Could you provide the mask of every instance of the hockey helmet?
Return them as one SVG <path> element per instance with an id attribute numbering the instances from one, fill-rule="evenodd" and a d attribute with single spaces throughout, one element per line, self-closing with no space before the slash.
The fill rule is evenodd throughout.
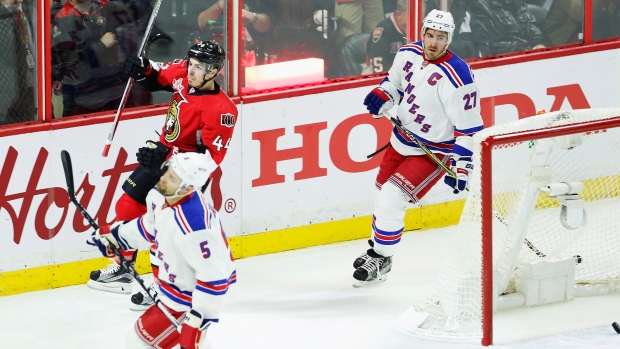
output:
<path id="1" fill-rule="evenodd" d="M 224 63 L 226 57 L 224 49 L 217 43 L 211 39 L 207 41 L 199 41 L 192 45 L 187 54 L 188 59 L 193 58 L 201 62 L 212 65 L 220 71 Z"/>
<path id="2" fill-rule="evenodd" d="M 423 38 L 427 29 L 431 29 L 446 32 L 448 37 L 447 38 L 447 46 L 451 43 L 455 27 L 453 18 L 452 13 L 434 9 L 424 18 L 421 31 L 421 35 Z"/>
<path id="3" fill-rule="evenodd" d="M 208 153 L 203 154 L 199 153 L 190 152 L 186 153 L 180 153 L 173 156 L 168 160 L 167 165 L 170 166 L 181 180 L 178 190 L 182 190 L 191 185 L 196 189 L 200 189 L 206 182 L 212 173 L 218 166 Z"/>

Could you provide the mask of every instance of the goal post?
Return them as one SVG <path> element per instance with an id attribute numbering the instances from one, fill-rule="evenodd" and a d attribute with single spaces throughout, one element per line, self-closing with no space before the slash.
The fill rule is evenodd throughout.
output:
<path id="1" fill-rule="evenodd" d="M 620 265 L 617 258 L 620 253 L 620 115 L 620 108 L 552 112 L 488 128 L 474 135 L 474 168 L 469 185 L 470 191 L 462 213 L 453 247 L 439 273 L 436 287 L 426 299 L 405 312 L 397 322 L 399 327 L 416 335 L 457 339 L 475 339 L 486 345 L 493 344 L 493 314 L 498 310 L 511 307 L 539 306 L 571 300 L 576 297 L 620 290 Z"/>

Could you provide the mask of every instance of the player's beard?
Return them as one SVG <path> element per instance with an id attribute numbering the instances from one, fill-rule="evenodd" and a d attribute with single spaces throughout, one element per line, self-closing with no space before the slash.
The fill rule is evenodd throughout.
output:
<path id="1" fill-rule="evenodd" d="M 438 59 L 446 50 L 445 51 L 445 46 L 440 51 L 440 48 L 436 45 L 432 47 L 426 47 L 424 51 L 425 51 L 425 57 L 428 61 L 432 61 Z M 429 50 L 432 48 L 434 51 Z"/>
<path id="2" fill-rule="evenodd" d="M 171 196 L 175 194 L 176 190 L 171 192 L 168 189 L 168 187 L 161 183 L 163 182 L 159 181 L 156 185 L 158 192 L 164 196 Z"/>

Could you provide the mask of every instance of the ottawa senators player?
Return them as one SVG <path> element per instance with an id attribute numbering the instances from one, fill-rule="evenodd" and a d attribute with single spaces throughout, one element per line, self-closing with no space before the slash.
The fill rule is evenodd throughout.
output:
<path id="1" fill-rule="evenodd" d="M 225 61 L 225 53 L 222 47 L 213 41 L 199 41 L 191 47 L 184 59 L 178 59 L 169 63 L 158 63 L 150 61 L 145 57 L 129 56 L 125 62 L 125 72 L 143 87 L 151 91 L 166 90 L 173 93 L 159 142 L 147 141 L 147 146 L 139 149 L 137 156 L 139 165 L 123 184 L 124 193 L 118 201 L 115 208 L 117 221 L 124 221 L 134 219 L 146 213 L 146 196 L 162 176 L 161 165 L 169 157 L 180 152 L 208 152 L 212 159 L 219 165 L 224 158 L 230 143 L 238 113 L 235 105 L 214 80 L 222 68 Z M 90 279 L 87 285 L 92 288 L 119 293 L 130 293 L 132 277 L 119 263 L 113 263 L 107 268 L 91 272 Z M 138 305 L 148 305 L 150 299 L 144 299 L 144 294 L 137 293 L 132 296 L 133 309 L 147 308 Z M 124 251 L 125 257 L 135 262 L 135 251 Z"/>

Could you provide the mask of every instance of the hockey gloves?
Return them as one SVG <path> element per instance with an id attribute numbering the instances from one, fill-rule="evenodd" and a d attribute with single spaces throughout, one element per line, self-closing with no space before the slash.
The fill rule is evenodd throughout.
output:
<path id="1" fill-rule="evenodd" d="M 382 116 L 380 111 L 385 110 L 391 109 L 394 105 L 394 100 L 386 90 L 380 87 L 376 87 L 367 95 L 364 101 L 364 104 L 369 112 L 376 118 L 380 118 Z"/>
<path id="2" fill-rule="evenodd" d="M 211 323 L 211 321 L 204 321 L 202 315 L 198 312 L 192 309 L 186 313 L 186 319 L 182 326 L 182 327 L 179 339 L 179 344 L 182 349 L 199 349 L 200 342 L 203 334 L 204 334 Z"/>
<path id="3" fill-rule="evenodd" d="M 98 247 L 100 251 L 104 257 L 112 258 L 116 257 L 110 246 L 112 243 L 116 248 L 123 247 L 119 245 L 119 236 L 118 230 L 122 223 L 119 222 L 112 225 L 103 225 L 98 229 L 91 234 L 91 238 L 87 240 L 87 244 L 92 245 Z M 126 245 L 126 249 L 130 249 Z"/>
<path id="4" fill-rule="evenodd" d="M 454 189 L 453 193 L 457 194 L 462 191 L 466 190 L 470 174 L 473 170 L 473 165 L 471 157 L 461 157 L 457 160 L 451 157 L 451 168 L 456 175 L 456 179 L 448 175 L 444 176 L 444 182 L 449 186 Z"/>
<path id="5" fill-rule="evenodd" d="M 147 169 L 159 171 L 163 163 L 165 162 L 167 157 L 170 152 L 170 148 L 157 141 L 158 142 L 150 141 L 150 140 L 146 142 L 147 146 L 140 148 L 136 154 L 138 162 Z"/>
<path id="6" fill-rule="evenodd" d="M 127 76 L 129 76 L 135 80 L 142 80 L 150 69 L 150 61 L 145 57 L 139 57 L 135 55 L 127 56 L 125 61 L 123 73 Z"/>

